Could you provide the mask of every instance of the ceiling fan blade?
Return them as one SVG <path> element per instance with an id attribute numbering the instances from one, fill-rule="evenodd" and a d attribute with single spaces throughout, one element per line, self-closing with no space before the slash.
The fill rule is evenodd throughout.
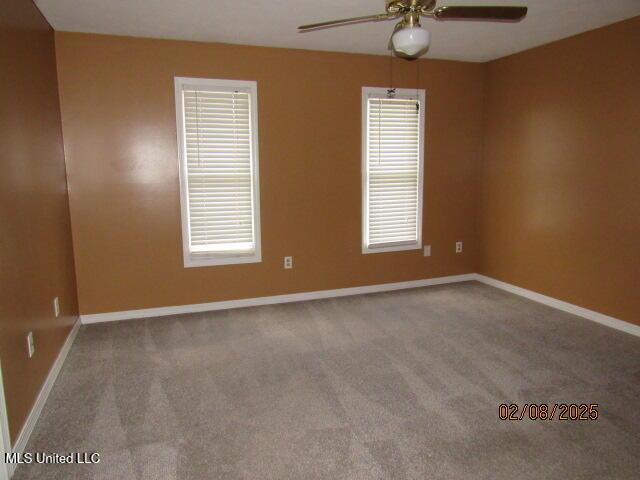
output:
<path id="1" fill-rule="evenodd" d="M 352 23 L 356 22 L 373 21 L 378 21 L 385 20 L 396 17 L 398 15 L 394 13 L 384 13 L 382 14 L 372 15 L 342 19 L 311 24 L 299 26 L 298 29 L 303 31 L 323 27 L 338 26 Z"/>
<path id="2" fill-rule="evenodd" d="M 513 6 L 443 6 L 435 9 L 432 13 L 433 17 L 440 20 L 452 19 L 503 20 L 515 21 L 520 20 L 526 16 L 528 9 L 527 7 Z"/>

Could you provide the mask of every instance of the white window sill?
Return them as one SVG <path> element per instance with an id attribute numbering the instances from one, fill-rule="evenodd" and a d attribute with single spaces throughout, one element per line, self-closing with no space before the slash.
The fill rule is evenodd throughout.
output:
<path id="1" fill-rule="evenodd" d="M 196 256 L 185 255 L 184 262 L 184 267 L 187 268 L 223 265 L 241 264 L 250 263 L 259 263 L 262 261 L 260 253 L 253 253 L 251 254 L 239 254 L 235 255 L 231 254 L 217 255 L 211 255 L 209 256 L 200 254 Z"/>
<path id="2" fill-rule="evenodd" d="M 363 254 L 367 254 L 389 252 L 401 251 L 416 250 L 422 250 L 422 243 L 412 243 L 410 244 L 404 244 L 394 245 L 375 247 L 363 246 L 362 251 Z"/>

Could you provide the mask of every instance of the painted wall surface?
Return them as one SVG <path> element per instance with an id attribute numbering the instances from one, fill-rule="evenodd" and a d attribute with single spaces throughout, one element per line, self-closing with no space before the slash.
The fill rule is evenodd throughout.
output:
<path id="1" fill-rule="evenodd" d="M 489 63 L 482 196 L 482 273 L 492 277 L 640 325 L 640 249 L 640 17 L 626 21 Z"/>
<path id="2" fill-rule="evenodd" d="M 0 286 L 0 350 L 11 437 L 14 442 L 56 357 L 68 334 L 78 312 L 59 104 L 53 31 L 31 1 L 15 0 L 0 0 L 0 146 Z M 33 330 L 36 350 L 32 359 L 28 358 L 26 335 Z M 57 295 L 60 299 L 61 317 L 54 318 L 52 301 Z"/>
<path id="3" fill-rule="evenodd" d="M 361 248 L 361 86 L 389 86 L 391 60 L 386 57 L 67 33 L 55 33 L 80 307 L 81 314 L 90 314 L 384 283 L 474 272 L 479 268 L 478 196 L 482 148 L 482 120 L 485 66 L 445 61 L 393 62 L 394 86 L 415 88 L 417 80 L 427 95 L 424 218 L 424 240 L 432 245 L 433 257 L 426 258 L 418 251 L 362 255 Z M 183 268 L 173 76 L 256 80 L 258 84 L 261 211 L 263 262 L 256 264 Z M 294 256 L 294 269 L 283 270 L 283 256 Z M 465 241 L 465 253 L 454 254 L 455 240 Z"/>

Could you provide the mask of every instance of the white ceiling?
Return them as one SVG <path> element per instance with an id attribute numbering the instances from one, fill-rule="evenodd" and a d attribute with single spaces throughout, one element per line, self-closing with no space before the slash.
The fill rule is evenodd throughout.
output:
<path id="1" fill-rule="evenodd" d="M 377 54 L 387 54 L 387 43 L 394 25 L 393 21 L 358 24 L 304 33 L 297 33 L 297 25 L 320 21 L 380 13 L 384 11 L 385 0 L 226 0 L 34 0 L 55 30 L 161 38 L 192 40 L 306 49 Z M 426 57 L 480 62 L 487 61 L 635 16 L 640 15 L 640 0 L 439 0 L 438 5 L 525 5 L 529 7 L 529 15 L 519 23 L 422 20 L 422 24 L 432 32 L 432 45 Z"/>

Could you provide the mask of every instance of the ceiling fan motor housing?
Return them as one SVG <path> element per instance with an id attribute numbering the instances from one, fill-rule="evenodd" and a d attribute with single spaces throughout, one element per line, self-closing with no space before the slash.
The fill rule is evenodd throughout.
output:
<path id="1" fill-rule="evenodd" d="M 437 0 L 386 0 L 386 11 L 389 13 L 400 13 L 398 14 L 414 13 L 418 14 L 432 10 L 435 6 Z"/>

